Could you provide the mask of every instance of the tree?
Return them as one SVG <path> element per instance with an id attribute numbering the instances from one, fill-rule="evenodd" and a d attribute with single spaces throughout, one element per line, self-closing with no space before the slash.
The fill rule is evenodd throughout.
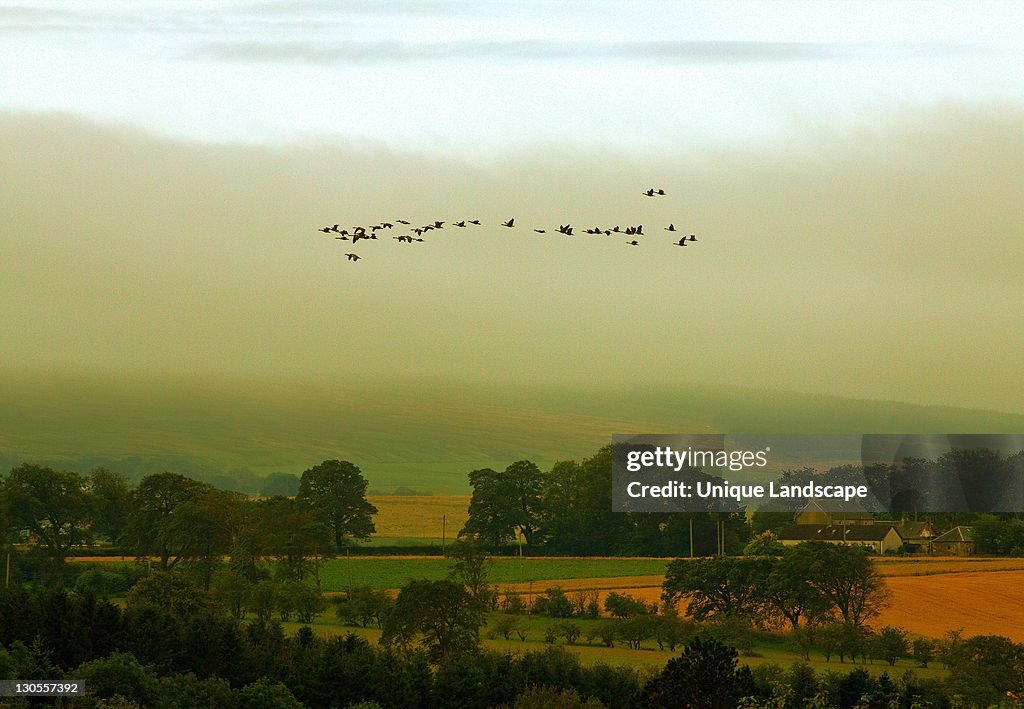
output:
<path id="1" fill-rule="evenodd" d="M 887 604 L 891 595 L 885 585 L 884 579 L 865 551 L 860 548 L 815 541 L 801 543 L 797 548 L 810 556 L 808 583 L 837 610 L 844 621 L 858 627 L 877 616 Z"/>
<path id="2" fill-rule="evenodd" d="M 813 624 L 823 619 L 829 610 L 828 600 L 809 581 L 815 559 L 814 548 L 799 545 L 773 563 L 762 593 L 763 606 L 767 620 L 780 621 L 776 624 L 788 622 L 794 631 L 798 629 L 802 620 L 806 623 Z"/>
<path id="3" fill-rule="evenodd" d="M 454 561 L 449 574 L 449 578 L 464 585 L 471 596 L 483 609 L 489 608 L 495 595 L 493 587 L 487 582 L 489 561 L 489 557 L 483 551 L 476 536 L 466 535 L 457 539 L 450 547 L 448 554 Z"/>
<path id="4" fill-rule="evenodd" d="M 161 570 L 167 570 L 193 555 L 198 537 L 188 526 L 177 521 L 175 514 L 179 507 L 194 500 L 201 492 L 212 488 L 205 484 L 182 475 L 168 472 L 148 476 L 142 479 L 131 496 L 131 510 L 125 536 L 132 541 L 138 556 L 158 555 Z"/>
<path id="5" fill-rule="evenodd" d="M 389 646 L 408 647 L 417 642 L 426 648 L 431 658 L 437 661 L 472 650 L 477 647 L 479 640 L 479 629 L 483 621 L 483 614 L 464 586 L 448 580 L 419 580 L 411 582 L 401 589 L 393 608 L 386 618 L 380 643 Z"/>
<path id="6" fill-rule="evenodd" d="M 705 620 L 714 615 L 734 615 L 750 617 L 755 614 L 761 601 L 761 594 L 772 567 L 772 560 L 764 558 L 718 557 L 698 559 L 678 559 L 670 563 L 663 586 L 663 597 L 666 605 L 675 605 L 681 597 L 689 597 L 687 613 L 697 620 Z"/>
<path id="7" fill-rule="evenodd" d="M 530 461 L 523 460 L 513 463 L 500 473 L 489 468 L 476 470 L 469 474 L 469 481 L 474 490 L 469 507 L 469 516 L 461 534 L 475 534 L 488 541 L 495 549 L 511 541 L 517 532 L 521 533 L 526 543 L 532 546 L 539 541 L 537 533 L 541 518 L 541 495 L 543 476 L 538 467 Z"/>
<path id="8" fill-rule="evenodd" d="M 24 464 L 13 469 L 3 483 L 5 503 L 10 525 L 16 529 L 27 531 L 60 567 L 72 549 L 89 541 L 88 523 L 93 513 L 92 501 L 87 491 L 87 482 L 84 477 L 75 473 L 56 470 L 32 464 Z"/>
<path id="9" fill-rule="evenodd" d="M 331 547 L 330 530 L 318 517 L 314 509 L 293 498 L 277 497 L 258 502 L 254 510 L 255 526 L 246 532 L 255 536 L 251 542 L 247 540 L 243 546 L 253 545 L 258 551 L 256 556 L 271 556 L 277 559 L 281 576 L 288 579 L 302 580 L 310 573 L 319 579 L 319 560 Z"/>
<path id="10" fill-rule="evenodd" d="M 754 694 L 755 690 L 748 666 L 738 668 L 738 655 L 736 650 L 713 639 L 696 637 L 686 647 L 680 657 L 669 660 L 662 672 L 648 682 L 643 691 L 643 705 L 654 708 L 735 709 L 740 698 Z"/>
<path id="11" fill-rule="evenodd" d="M 117 545 L 121 540 L 127 524 L 130 506 L 131 488 L 128 482 L 123 476 L 103 468 L 97 468 L 89 474 L 88 488 L 93 498 L 92 530 Z"/>
<path id="12" fill-rule="evenodd" d="M 378 510 L 366 500 L 367 481 L 358 467 L 347 461 L 329 460 L 303 472 L 297 498 L 313 509 L 321 520 L 332 530 L 336 549 L 340 550 L 349 543 L 351 538 L 364 539 L 376 531 L 372 518 Z"/>
<path id="13" fill-rule="evenodd" d="M 908 634 L 906 630 L 890 626 L 885 626 L 879 630 L 877 637 L 877 646 L 882 658 L 891 665 L 895 665 L 896 661 L 905 656 L 909 648 Z"/>

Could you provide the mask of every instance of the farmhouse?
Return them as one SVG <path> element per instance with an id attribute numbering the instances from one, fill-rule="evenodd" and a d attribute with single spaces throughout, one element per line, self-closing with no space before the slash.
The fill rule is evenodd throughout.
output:
<path id="1" fill-rule="evenodd" d="M 944 555 L 971 556 L 974 552 L 975 546 L 972 528 L 967 526 L 958 526 L 932 539 L 932 549 L 934 554 Z"/>
<path id="2" fill-rule="evenodd" d="M 875 525 L 893 525 L 903 540 L 903 549 L 908 553 L 915 553 L 926 554 L 932 552 L 932 541 L 938 536 L 936 531 L 930 522 L 904 521 L 897 523 L 886 521 L 874 521 Z"/>
<path id="3" fill-rule="evenodd" d="M 794 546 L 802 542 L 814 540 L 846 545 L 865 547 L 877 554 L 883 554 L 890 551 L 895 552 L 903 545 L 903 539 L 892 524 L 846 524 L 842 525 L 794 524 L 779 529 L 778 540 L 785 546 Z"/>

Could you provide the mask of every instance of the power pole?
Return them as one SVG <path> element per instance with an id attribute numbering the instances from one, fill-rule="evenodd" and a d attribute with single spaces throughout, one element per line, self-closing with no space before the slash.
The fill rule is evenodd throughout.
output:
<path id="1" fill-rule="evenodd" d="M 689 536 L 690 558 L 694 558 L 694 551 L 693 528 L 693 519 L 691 514 L 689 521 Z"/>
<path id="2" fill-rule="evenodd" d="M 445 557 L 446 528 L 446 514 L 442 514 L 442 534 L 441 545 L 442 557 Z"/>

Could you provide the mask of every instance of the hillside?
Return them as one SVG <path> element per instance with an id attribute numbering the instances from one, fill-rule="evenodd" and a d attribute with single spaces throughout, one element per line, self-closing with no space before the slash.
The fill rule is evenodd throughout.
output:
<path id="1" fill-rule="evenodd" d="M 526 457 L 544 467 L 559 459 L 586 457 L 609 442 L 612 433 L 695 432 L 770 433 L 810 433 L 1019 432 L 1024 430 L 1024 415 L 784 392 L 681 384 L 657 389 L 486 387 L 446 382 L 395 382 L 346 386 L 223 380 L 47 375 L 0 371 L 0 464 L 5 468 L 30 460 L 82 471 L 103 465 L 132 477 L 165 470 L 185 472 L 245 491 L 256 491 L 261 476 L 277 471 L 297 473 L 325 459 L 349 459 L 361 467 L 373 488 L 384 492 L 402 485 L 437 494 L 467 494 L 466 473 L 481 466 L 502 467 Z"/>

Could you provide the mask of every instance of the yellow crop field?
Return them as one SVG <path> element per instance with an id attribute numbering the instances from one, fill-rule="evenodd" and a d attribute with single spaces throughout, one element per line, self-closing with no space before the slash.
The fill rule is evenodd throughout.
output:
<path id="1" fill-rule="evenodd" d="M 904 628 L 914 635 L 940 638 L 948 631 L 962 628 L 965 636 L 995 634 L 1008 637 L 1018 642 L 1024 642 L 1024 567 L 1021 559 L 943 559 L 926 561 L 912 571 L 897 562 L 881 564 L 888 588 L 892 592 L 891 603 L 872 624 L 875 628 L 890 625 Z M 541 581 L 500 587 L 516 592 L 538 594 L 556 585 L 567 592 L 580 589 L 597 590 L 601 604 L 609 592 L 615 591 L 653 602 L 660 600 L 662 576 L 629 576 L 625 577 L 588 578 Z"/>
<path id="2" fill-rule="evenodd" d="M 1024 641 L 1024 571 L 976 572 L 950 573 L 931 576 L 904 576 L 887 578 L 887 584 L 892 592 L 892 604 L 882 614 L 875 624 L 879 626 L 890 625 L 902 627 L 915 634 L 940 638 L 945 632 L 962 627 L 966 636 L 990 634 L 1007 636 L 1018 642 Z"/>
<path id="3" fill-rule="evenodd" d="M 468 507 L 470 499 L 468 496 L 369 496 L 368 500 L 377 507 L 378 513 L 374 518 L 377 537 L 418 538 L 441 539 L 443 518 L 446 525 L 446 537 L 453 540 L 468 518 Z"/>

